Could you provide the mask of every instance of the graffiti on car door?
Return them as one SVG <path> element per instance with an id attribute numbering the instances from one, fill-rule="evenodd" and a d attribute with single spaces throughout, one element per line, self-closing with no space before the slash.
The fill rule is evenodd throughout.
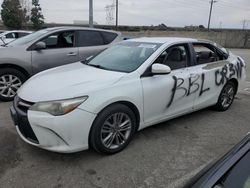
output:
<path id="1" fill-rule="evenodd" d="M 200 74 L 202 75 L 196 75 L 190 74 L 190 76 L 188 79 L 188 84 L 185 84 L 185 87 L 184 84 L 185 80 L 184 79 L 180 77 L 172 76 L 173 82 L 174 82 L 173 86 L 171 90 L 171 96 L 169 101 L 167 105 L 167 109 L 168 108 L 173 104 L 174 100 L 178 100 L 175 98 L 178 91 L 182 91 L 184 94 L 180 97 L 187 97 L 198 92 L 199 92 L 199 96 L 201 96 L 210 90 L 210 87 L 207 85 L 210 83 L 206 82 L 206 78 L 207 80 L 205 73 Z M 221 68 L 220 69 L 216 69 L 214 73 L 214 80 L 215 86 L 219 86 L 223 85 L 229 80 L 233 78 L 235 78 L 240 79 L 242 76 L 242 72 L 244 65 L 241 61 L 239 61 L 235 64 L 232 63 L 228 63 Z"/>

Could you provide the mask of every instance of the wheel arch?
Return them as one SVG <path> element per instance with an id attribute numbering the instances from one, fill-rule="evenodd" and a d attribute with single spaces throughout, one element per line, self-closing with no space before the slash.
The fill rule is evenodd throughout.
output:
<path id="1" fill-rule="evenodd" d="M 0 69 L 3 68 L 8 68 L 15 69 L 19 71 L 24 74 L 24 75 L 27 79 L 32 75 L 29 74 L 27 70 L 26 70 L 20 66 L 12 64 L 0 64 Z"/>
<path id="2" fill-rule="evenodd" d="M 107 108 L 113 105 L 118 104 L 122 104 L 126 106 L 132 110 L 135 115 L 136 119 L 136 132 L 139 128 L 141 117 L 140 112 L 137 106 L 131 102 L 124 100 L 119 100 L 121 101 L 116 101 L 109 104 L 102 108 L 98 113 L 95 119 L 97 118 L 98 114 L 99 114 Z M 93 125 L 93 123 L 91 126 L 91 130 Z M 91 131 L 90 132 L 91 134 Z"/>
<path id="3" fill-rule="evenodd" d="M 235 94 L 236 95 L 238 91 L 239 82 L 238 81 L 236 78 L 233 78 L 227 81 L 230 82 L 234 83 L 236 87 Z"/>
<path id="4" fill-rule="evenodd" d="M 107 108 L 113 105 L 118 104 L 122 104 L 126 106 L 132 110 L 136 117 L 136 130 L 140 129 L 139 128 L 141 117 L 140 112 L 137 106 L 133 103 L 129 101 L 125 100 L 118 100 L 120 101 L 116 101 L 111 103 L 107 105 L 103 108 L 100 110 L 98 114 Z"/>
<path id="5" fill-rule="evenodd" d="M 136 119 L 136 131 L 138 131 L 140 123 L 140 120 L 141 116 L 139 110 L 136 105 L 131 102 L 125 100 L 121 100 L 119 101 L 118 101 L 111 103 L 107 105 L 99 111 L 92 124 L 90 128 L 88 139 L 89 147 L 91 147 L 90 142 L 91 136 L 90 136 L 92 131 L 93 125 L 96 120 L 96 118 L 98 117 L 98 113 L 99 114 L 107 108 L 113 105 L 118 104 L 122 104 L 126 106 L 132 110 L 135 115 Z"/>

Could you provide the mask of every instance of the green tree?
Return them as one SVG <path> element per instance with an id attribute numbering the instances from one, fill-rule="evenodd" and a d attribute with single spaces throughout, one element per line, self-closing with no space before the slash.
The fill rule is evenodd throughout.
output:
<path id="1" fill-rule="evenodd" d="M 32 2 L 29 0 L 19 0 L 20 2 L 21 8 L 22 6 L 23 15 L 22 20 L 23 18 L 22 23 L 23 27 L 26 27 L 27 29 L 27 24 L 30 20 L 30 15 Z"/>
<path id="2" fill-rule="evenodd" d="M 44 17 L 42 13 L 42 8 L 40 7 L 39 0 L 32 0 L 32 6 L 33 8 L 31 10 L 31 17 L 30 19 L 33 24 L 33 28 L 36 30 L 41 29 L 44 23 Z"/>
<path id="3" fill-rule="evenodd" d="M 22 27 L 23 18 L 24 14 L 20 4 L 19 0 L 4 0 L 2 4 L 1 17 L 3 22 L 5 26 L 11 29 L 21 29 Z"/>

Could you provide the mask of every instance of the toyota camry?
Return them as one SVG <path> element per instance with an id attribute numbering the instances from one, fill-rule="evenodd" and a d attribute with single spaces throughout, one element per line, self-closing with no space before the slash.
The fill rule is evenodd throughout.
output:
<path id="1" fill-rule="evenodd" d="M 88 58 L 84 61 L 71 64 L 41 72 L 30 79 L 19 89 L 12 106 L 10 110 L 17 132 L 24 141 L 30 144 L 47 150 L 66 153 L 75 152 L 91 148 L 101 153 L 113 154 L 123 150 L 129 143 L 137 131 L 161 122 L 211 106 L 220 111 L 224 111 L 230 108 L 239 87 L 245 78 L 246 65 L 243 59 L 235 55 L 213 42 L 202 40 L 183 38 L 139 38 L 121 42 L 92 57 Z"/>

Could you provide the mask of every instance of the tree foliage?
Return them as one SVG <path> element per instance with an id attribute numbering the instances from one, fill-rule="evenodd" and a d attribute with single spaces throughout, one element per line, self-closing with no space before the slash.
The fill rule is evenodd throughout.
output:
<path id="1" fill-rule="evenodd" d="M 3 22 L 5 26 L 11 29 L 20 29 L 22 28 L 24 13 L 19 1 L 20 0 L 4 0 L 2 4 L 1 17 Z"/>
<path id="2" fill-rule="evenodd" d="M 39 0 L 32 0 L 31 18 L 30 19 L 33 24 L 33 28 L 36 30 L 41 29 L 44 23 L 44 17 L 42 13 L 42 8 L 40 7 Z"/>
<path id="3" fill-rule="evenodd" d="M 23 19 L 22 17 L 23 26 L 27 26 L 27 24 L 30 20 L 31 5 L 31 1 L 29 0 L 19 0 L 20 2 L 21 8 L 22 6 L 23 14 Z"/>

